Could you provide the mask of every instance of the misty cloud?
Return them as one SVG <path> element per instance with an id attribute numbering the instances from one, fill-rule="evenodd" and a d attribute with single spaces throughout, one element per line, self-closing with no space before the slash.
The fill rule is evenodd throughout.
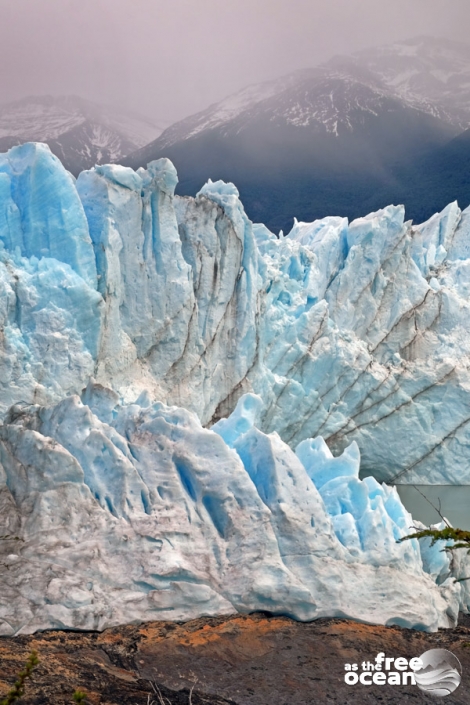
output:
<path id="1" fill-rule="evenodd" d="M 74 94 L 103 103 L 114 103 L 146 114 L 160 122 L 171 122 L 203 108 L 250 83 L 272 78 L 297 69 L 317 64 L 336 54 L 423 34 L 442 36 L 466 41 L 470 7 L 468 0 L 361 0 L 201 0 L 35 0 L 0 0 L 0 59 L 2 68 L 0 102 L 4 103 L 32 94 Z"/>

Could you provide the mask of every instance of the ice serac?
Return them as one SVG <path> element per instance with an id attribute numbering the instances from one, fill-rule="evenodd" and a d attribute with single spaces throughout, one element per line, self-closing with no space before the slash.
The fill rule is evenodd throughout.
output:
<path id="1" fill-rule="evenodd" d="M 176 212 L 184 257 L 191 267 L 195 301 L 190 333 L 184 357 L 180 362 L 171 381 L 170 399 L 196 411 L 205 423 L 232 410 L 238 397 L 252 386 L 247 377 L 257 361 L 258 327 L 258 255 L 251 224 L 242 207 L 237 189 L 232 185 L 219 181 L 206 184 L 195 198 L 177 198 Z"/>
<path id="2" fill-rule="evenodd" d="M 66 172 L 57 158 L 52 154 L 46 145 L 28 143 L 11 149 L 7 154 L 0 156 L 0 225 L 0 238 L 8 250 L 13 251 L 18 247 L 22 256 L 50 257 L 66 263 L 92 287 L 96 288 L 96 270 L 94 250 L 90 239 L 86 217 L 75 187 L 73 177 Z"/>
<path id="3" fill-rule="evenodd" d="M 131 399 L 145 390 L 152 398 L 181 404 L 198 412 L 208 422 L 220 404 L 241 384 L 255 358 L 257 295 L 257 254 L 251 227 L 239 201 L 235 187 L 220 183 L 206 186 L 196 199 L 175 200 L 176 170 L 168 160 L 162 160 L 137 173 L 118 165 L 102 166 L 81 174 L 76 185 L 46 146 L 30 144 L 2 156 L 0 230 L 5 265 L 4 286 L 12 292 L 5 305 L 15 344 L 12 353 L 7 333 L 2 350 L 11 371 L 2 373 L 10 388 L 0 399 L 3 414 L 13 401 L 56 401 L 65 393 L 81 391 L 92 375 Z M 68 347 L 70 379 L 44 374 L 45 358 L 57 358 L 58 340 Z M 41 340 L 31 339 L 29 307 L 34 306 L 34 319 L 51 317 L 50 331 L 41 327 Z M 66 300 L 76 287 L 82 287 L 80 312 Z M 43 271 L 40 294 L 28 275 L 34 267 Z M 22 296 L 17 290 L 17 281 L 28 280 Z M 73 275 L 68 268 L 78 275 L 73 288 L 68 281 Z M 54 321 L 60 321 L 60 337 Z M 180 211 L 184 222 L 176 221 Z M 18 364 L 25 356 L 24 369 Z"/>
<path id="4" fill-rule="evenodd" d="M 452 204 L 420 227 L 405 221 L 403 208 L 392 206 L 350 223 L 335 216 L 308 224 L 297 222 L 286 238 L 248 221 L 234 185 L 209 181 L 193 199 L 173 196 L 177 178 L 173 164 L 164 158 L 137 172 L 117 165 L 98 166 L 81 174 L 76 183 L 44 145 L 23 145 L 0 157 L 0 408 L 0 559 L 9 569 L 0 572 L 0 632 L 10 634 L 54 627 L 97 629 L 113 624 L 157 618 L 172 619 L 261 609 L 309 620 L 320 616 L 345 616 L 364 621 L 434 629 L 454 623 L 458 610 L 470 608 L 468 584 L 453 581 L 470 573 L 465 555 L 449 564 L 436 546 L 397 542 L 413 525 L 395 490 L 380 481 L 469 483 L 470 213 Z"/>
<path id="5" fill-rule="evenodd" d="M 0 251 L 0 324 L 2 331 L 0 354 L 0 396 L 3 409 L 20 400 L 43 402 L 61 399 L 66 394 L 76 391 L 77 386 L 85 384 L 93 373 L 100 343 L 103 301 L 97 292 L 86 284 L 83 279 L 66 264 L 50 258 L 26 258 Z"/>
<path id="6" fill-rule="evenodd" d="M 0 430 L 0 560 L 8 568 L 0 573 L 0 634 L 9 635 L 51 628 L 99 629 L 125 622 L 159 619 L 183 620 L 202 615 L 265 610 L 307 620 L 322 616 L 342 616 L 375 623 L 396 624 L 430 630 L 454 624 L 465 593 L 449 574 L 439 583 L 423 569 L 419 546 L 415 540 L 398 545 L 395 540 L 406 533 L 411 520 L 393 489 L 357 477 L 359 454 L 354 446 L 340 458 L 332 459 L 318 441 L 306 441 L 295 454 L 275 433 L 267 435 L 253 425 L 253 410 L 260 400 L 243 397 L 233 418 L 217 425 L 218 432 L 204 429 L 191 411 L 162 404 L 121 403 L 112 391 L 91 382 L 81 398 L 73 395 L 52 406 L 16 405 L 10 409 Z M 335 478 L 322 483 L 326 465 L 336 462 Z M 222 434 L 230 431 L 231 443 L 227 445 Z"/>
<path id="7" fill-rule="evenodd" d="M 269 404 L 261 425 L 266 430 L 276 430 L 292 446 L 309 436 L 324 435 L 329 446 L 338 452 L 355 439 L 361 451 L 362 469 L 382 480 L 425 483 L 470 483 L 467 458 L 470 422 L 468 411 L 469 368 L 468 325 L 468 211 L 462 212 L 453 204 L 418 228 L 405 221 L 403 208 L 392 206 L 351 223 L 331 218 L 312 224 L 296 223 L 288 237 L 266 245 L 266 234 L 260 231 L 260 248 L 267 267 L 264 289 L 267 305 L 260 329 L 266 374 L 252 378 L 253 388 Z"/>
<path id="8" fill-rule="evenodd" d="M 257 295 L 257 254 L 250 223 L 241 206 L 235 186 L 219 183 L 206 185 L 195 199 L 174 199 L 177 174 L 170 161 L 163 159 L 136 173 L 121 166 L 101 166 L 80 175 L 76 185 L 89 221 L 91 237 L 96 250 L 99 279 L 98 288 L 106 303 L 102 342 L 97 367 L 97 379 L 112 385 L 128 396 L 146 389 L 156 398 L 174 402 L 196 411 L 205 419 L 210 419 L 221 400 L 227 397 L 246 375 L 255 355 Z"/>
<path id="9" fill-rule="evenodd" d="M 61 398 L 86 382 L 93 374 L 100 347 L 103 301 L 95 289 L 97 278 L 94 252 L 84 211 L 72 179 L 46 146 L 30 144 L 15 148 L 0 157 L 0 325 L 2 331 L 0 346 L 0 405 L 3 411 L 13 403 L 22 400 L 43 403 Z"/>
<path id="10" fill-rule="evenodd" d="M 149 170 L 140 174 L 121 166 L 103 166 L 81 173 L 77 182 L 77 189 L 87 214 L 91 236 L 96 253 L 99 276 L 98 289 L 106 302 L 100 353 L 97 360 L 97 373 L 99 378 L 117 384 L 121 373 L 126 372 L 128 384 L 140 379 L 157 392 L 156 379 L 164 377 L 183 353 L 192 307 L 192 291 L 189 268 L 183 258 L 172 201 L 177 178 L 173 165 L 166 159 L 157 164 L 150 165 Z M 153 368 L 159 371 L 152 375 Z"/>
<path id="11" fill-rule="evenodd" d="M 15 401 L 50 403 L 70 392 L 81 393 L 91 376 L 129 401 L 141 394 L 195 411 L 205 426 L 231 414 L 240 396 L 253 391 L 264 401 L 259 423 L 262 431 L 275 431 L 293 448 L 304 439 L 321 435 L 337 454 L 355 440 L 361 453 L 362 470 L 382 480 L 424 483 L 469 483 L 469 373 L 470 213 L 453 204 L 419 227 L 406 221 L 402 206 L 392 206 L 351 222 L 334 216 L 312 223 L 296 222 L 290 234 L 277 238 L 263 226 L 249 223 L 234 185 L 208 182 L 194 198 L 173 196 L 177 177 L 173 165 L 164 158 L 137 172 L 117 165 L 99 166 L 80 175 L 76 184 L 44 145 L 22 145 L 0 158 L 0 238 L 3 243 L 3 270 L 5 339 L 1 342 L 8 390 L 0 399 L 2 413 Z M 65 360 L 69 360 L 56 376 L 52 359 Z M 85 303 L 77 316 L 74 290 Z M 51 330 L 32 321 L 51 320 Z M 57 345 L 68 350 L 57 357 Z M 43 273 L 31 279 L 35 267 Z"/>

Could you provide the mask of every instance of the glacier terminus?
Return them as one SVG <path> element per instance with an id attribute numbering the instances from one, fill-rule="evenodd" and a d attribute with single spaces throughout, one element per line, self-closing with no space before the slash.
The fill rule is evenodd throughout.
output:
<path id="1" fill-rule="evenodd" d="M 407 221 L 402 206 L 391 206 L 350 223 L 334 216 L 310 223 L 296 222 L 290 233 L 278 236 L 247 218 L 234 184 L 208 182 L 194 198 L 174 196 L 178 176 L 170 160 L 160 159 L 137 171 L 117 165 L 100 165 L 73 178 L 44 144 L 28 143 L 0 155 L 0 564 L 0 634 L 10 635 L 52 628 L 92 629 L 152 619 L 185 620 L 196 616 L 265 610 L 306 620 L 329 615 L 430 630 L 452 625 L 470 605 L 470 583 L 454 581 L 470 571 L 465 555 L 453 560 L 437 546 L 415 541 L 396 543 L 414 525 L 393 484 L 470 484 L 470 213 L 453 204 L 420 226 Z"/>

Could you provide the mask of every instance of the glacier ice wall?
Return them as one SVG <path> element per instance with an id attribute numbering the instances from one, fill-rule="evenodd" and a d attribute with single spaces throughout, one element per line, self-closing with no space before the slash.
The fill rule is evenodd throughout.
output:
<path id="1" fill-rule="evenodd" d="M 50 404 L 85 388 L 91 376 L 129 401 L 145 391 L 149 398 L 195 411 L 206 427 L 231 413 L 242 394 L 253 391 L 264 400 L 259 425 L 264 432 L 275 431 L 293 448 L 303 440 L 321 435 L 336 454 L 355 441 L 360 449 L 363 470 L 381 480 L 418 483 L 470 483 L 469 349 L 470 213 L 452 204 L 419 227 L 405 221 L 403 207 L 392 206 L 353 222 L 334 217 L 308 224 L 296 223 L 288 236 L 277 238 L 263 226 L 250 224 L 233 185 L 208 182 L 195 198 L 175 198 L 176 171 L 168 160 L 160 160 L 137 172 L 117 165 L 101 166 L 81 174 L 76 183 L 44 145 L 28 143 L 0 156 L 0 412 L 17 402 Z"/>
<path id="2" fill-rule="evenodd" d="M 395 490 L 379 481 L 468 483 L 468 375 L 469 215 L 453 204 L 420 227 L 404 221 L 403 208 L 392 206 L 350 224 L 342 217 L 295 225 L 288 237 L 278 237 L 247 219 L 234 185 L 208 182 L 195 198 L 175 198 L 176 171 L 167 159 L 136 171 L 115 165 L 97 167 L 73 179 L 44 145 L 28 143 L 0 156 L 0 521 L 0 635 L 57 627 L 88 629 L 153 618 L 172 619 L 261 609 L 305 619 L 337 615 L 378 623 L 433 629 L 454 623 L 459 608 L 470 608 L 469 586 L 452 580 L 469 572 L 464 556 L 451 562 L 437 547 L 397 542 L 413 525 Z M 359 478 L 360 464 L 375 477 Z"/>
<path id="3" fill-rule="evenodd" d="M 356 443 L 335 459 L 321 439 L 304 441 L 295 452 L 275 433 L 266 435 L 254 425 L 263 401 L 258 397 L 243 395 L 234 414 L 211 430 L 204 429 L 194 412 L 142 399 L 132 404 L 121 403 L 112 390 L 90 382 L 81 398 L 73 394 L 52 406 L 17 404 L 8 411 L 0 435 L 0 634 L 9 635 L 51 628 L 100 629 L 113 625 L 153 619 L 184 620 L 202 615 L 265 610 L 307 620 L 322 616 L 341 616 L 374 623 L 393 624 L 430 630 L 455 624 L 459 607 L 468 608 L 469 597 L 448 571 L 438 586 L 432 565 L 426 573 L 416 539 L 400 544 L 395 541 L 407 533 L 413 520 L 400 503 L 396 490 L 371 480 L 358 479 L 359 455 Z"/>

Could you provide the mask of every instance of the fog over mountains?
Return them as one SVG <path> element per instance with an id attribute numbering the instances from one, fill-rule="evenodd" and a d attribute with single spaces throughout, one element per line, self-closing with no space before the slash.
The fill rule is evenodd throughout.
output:
<path id="1" fill-rule="evenodd" d="M 470 124 L 470 47 L 466 44 L 447 40 L 428 37 L 419 37 L 409 41 L 361 51 L 352 57 L 360 65 L 374 73 L 387 87 L 418 108 L 449 121 L 464 129 Z"/>
<path id="2" fill-rule="evenodd" d="M 341 127 L 351 132 L 362 122 L 360 111 L 366 112 L 374 107 L 379 108 L 378 99 L 398 100 L 404 107 L 412 108 L 436 117 L 463 130 L 470 124 L 470 47 L 460 43 L 425 37 L 421 37 L 409 41 L 361 51 L 351 56 L 336 56 L 319 67 L 296 72 L 272 81 L 250 86 L 201 112 L 185 119 L 168 128 L 158 141 L 161 146 L 169 146 L 183 139 L 189 139 L 205 130 L 225 126 L 229 129 L 233 120 L 244 124 L 269 111 L 271 120 L 300 127 L 311 125 L 323 125 L 326 131 L 338 134 Z M 335 89 L 335 82 L 344 86 L 344 92 L 353 85 L 355 90 L 345 97 Z M 329 85 L 334 89 L 327 94 Z M 357 100 L 353 96 L 357 90 Z"/>
<path id="3" fill-rule="evenodd" d="M 32 96 L 0 107 L 0 151 L 4 151 L 12 146 L 30 141 L 46 142 L 68 170 L 75 174 L 96 164 L 107 163 L 117 161 L 130 152 L 144 145 L 159 135 L 163 129 L 150 120 L 137 114 L 107 106 L 102 106 L 75 96 Z"/>
<path id="4" fill-rule="evenodd" d="M 179 193 L 192 194 L 209 178 L 231 180 L 237 184 L 251 218 L 265 222 L 273 229 L 290 228 L 294 216 L 306 221 L 333 213 L 353 218 L 391 202 L 404 202 L 411 217 L 421 220 L 458 197 L 464 207 L 470 200 L 462 169 L 453 165 L 444 180 L 440 175 L 455 156 L 456 148 L 452 140 L 466 130 L 470 122 L 470 50 L 467 45 L 445 40 L 421 37 L 400 43 L 363 51 L 350 56 L 336 57 L 319 67 L 296 72 L 276 80 L 249 87 L 208 108 L 169 127 L 156 140 L 128 157 L 126 163 L 136 168 L 164 155 L 171 158 L 180 173 Z M 464 158 L 459 141 L 458 160 Z"/>
<path id="5" fill-rule="evenodd" d="M 0 150 L 25 141 L 44 141 L 74 175 L 97 164 L 115 162 L 138 168 L 164 156 L 176 164 L 180 180 L 177 193 L 193 196 L 209 178 L 235 182 L 251 220 L 266 223 L 272 230 L 290 230 L 294 217 L 306 222 L 332 214 L 354 218 L 392 203 L 404 203 L 408 217 L 420 222 L 456 199 L 463 208 L 470 203 L 470 62 L 470 46 L 458 42 L 427 37 L 421 37 L 334 58 L 315 68 L 308 68 L 246 88 L 166 128 L 140 115 L 95 104 L 76 97 L 29 97 L 0 108 Z"/>

